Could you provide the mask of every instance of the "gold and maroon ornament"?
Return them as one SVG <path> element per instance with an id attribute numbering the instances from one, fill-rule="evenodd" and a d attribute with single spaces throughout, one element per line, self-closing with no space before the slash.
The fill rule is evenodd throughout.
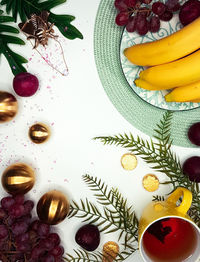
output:
<path id="1" fill-rule="evenodd" d="M 102 262 L 111 262 L 115 261 L 116 258 L 119 253 L 119 246 L 116 242 L 110 241 L 109 241 L 105 243 L 103 247 L 103 257 Z"/>
<path id="2" fill-rule="evenodd" d="M 50 135 L 50 131 L 48 127 L 45 124 L 41 123 L 35 123 L 37 124 L 32 125 L 29 130 L 29 136 L 30 138 L 33 143 L 40 144 L 47 141 Z"/>
<path id="3" fill-rule="evenodd" d="M 6 168 L 2 175 L 2 185 L 5 190 L 10 194 L 14 195 L 19 194 L 24 194 L 31 190 L 35 182 L 35 174 L 33 169 L 29 166 L 23 163 L 16 163 Z"/>
<path id="4" fill-rule="evenodd" d="M 143 185 L 144 189 L 145 189 L 149 192 L 153 192 L 157 190 L 159 187 L 160 183 L 158 178 L 153 174 L 146 174 L 148 175 L 144 176 L 143 181 Z"/>
<path id="5" fill-rule="evenodd" d="M 16 114 L 18 110 L 18 104 L 16 98 L 11 94 L 7 92 L 0 91 L 0 123 L 6 122 L 11 120 Z"/>
<path id="6" fill-rule="evenodd" d="M 47 224 L 54 225 L 59 223 L 63 221 L 66 217 L 69 212 L 70 204 L 68 200 L 65 195 L 61 192 L 56 190 L 53 190 L 46 193 L 42 196 L 38 202 L 37 207 L 37 213 L 40 220 Z"/>

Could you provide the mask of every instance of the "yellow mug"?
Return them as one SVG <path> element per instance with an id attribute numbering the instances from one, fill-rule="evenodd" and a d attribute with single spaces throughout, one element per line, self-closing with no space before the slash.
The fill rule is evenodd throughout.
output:
<path id="1" fill-rule="evenodd" d="M 139 247 L 142 258 L 146 262 L 196 262 L 200 257 L 200 230 L 196 224 L 191 219 L 187 213 L 192 203 L 192 193 L 186 188 L 179 187 L 168 197 L 166 201 L 152 202 L 145 208 L 140 219 L 139 226 Z M 177 207 L 177 202 L 180 198 L 182 196 L 182 203 Z"/>

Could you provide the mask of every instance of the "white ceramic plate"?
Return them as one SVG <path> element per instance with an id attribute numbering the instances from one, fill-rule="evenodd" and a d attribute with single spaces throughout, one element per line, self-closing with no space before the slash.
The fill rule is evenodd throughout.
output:
<path id="1" fill-rule="evenodd" d="M 140 97 L 145 101 L 156 107 L 168 110 L 179 111 L 188 110 L 196 108 L 200 106 L 200 104 L 198 103 L 187 102 L 181 103 L 171 102 L 173 103 L 167 103 L 163 97 L 168 93 L 168 90 L 156 91 L 151 91 L 140 88 L 134 85 L 134 80 L 139 76 L 139 72 L 144 69 L 143 67 L 135 65 L 128 61 L 128 59 L 123 55 L 123 50 L 128 47 L 140 43 L 151 42 L 169 35 L 176 31 L 180 29 L 181 25 L 176 15 L 170 22 L 165 22 L 161 23 L 161 29 L 156 33 L 149 33 L 144 36 L 140 36 L 136 33 L 130 33 L 125 30 L 123 32 L 120 48 L 120 53 L 121 63 L 122 69 L 127 80 L 129 84 L 136 94 Z"/>

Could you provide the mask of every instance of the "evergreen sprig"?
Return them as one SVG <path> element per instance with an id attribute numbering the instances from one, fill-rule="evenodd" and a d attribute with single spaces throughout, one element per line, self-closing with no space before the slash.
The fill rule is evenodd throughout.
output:
<path id="1" fill-rule="evenodd" d="M 66 0 L 48 0 L 44 1 L 38 0 L 2 0 L 0 3 L 2 5 L 6 5 L 6 10 L 7 14 L 11 13 L 13 18 L 16 23 L 18 14 L 22 22 L 25 22 L 28 17 L 29 19 L 31 14 L 40 14 L 41 11 L 45 10 L 50 12 L 49 21 L 50 22 L 55 24 L 55 25 L 64 36 L 69 39 L 73 39 L 78 38 L 83 39 L 83 36 L 79 30 L 70 23 L 76 18 L 74 16 L 68 15 L 59 15 L 52 13 L 54 12 L 49 11 L 53 8 L 66 2 Z"/>
<path id="2" fill-rule="evenodd" d="M 0 10 L 0 55 L 3 54 L 6 58 L 14 75 L 27 70 L 22 66 L 23 63 L 27 63 L 27 60 L 23 57 L 13 51 L 12 50 L 8 45 L 8 44 L 12 44 L 23 45 L 25 44 L 23 40 L 20 39 L 20 38 L 13 35 L 11 34 L 17 34 L 20 32 L 14 27 L 6 24 L 15 20 L 12 17 L 8 16 L 4 16 L 2 10 Z"/>
<path id="3" fill-rule="evenodd" d="M 170 137 L 170 127 L 172 116 L 172 111 L 167 111 L 163 116 L 160 122 L 157 126 L 155 130 L 154 140 L 152 139 L 148 140 L 144 140 L 138 136 L 135 139 L 132 134 L 127 135 L 126 132 L 124 135 L 120 134 L 119 135 L 111 136 L 95 137 L 94 140 L 99 140 L 106 145 L 106 144 L 120 146 L 126 148 L 130 151 L 139 156 L 149 164 L 150 164 L 152 168 L 158 172 L 163 173 L 167 175 L 170 180 L 165 183 L 172 183 L 175 188 L 177 183 L 187 187 L 188 183 L 188 178 L 183 174 L 181 166 L 180 161 L 176 155 L 171 149 L 172 141 Z"/>
<path id="4" fill-rule="evenodd" d="M 173 113 L 170 111 L 166 111 L 163 116 L 159 123 L 154 130 L 155 132 L 153 139 L 148 140 L 144 140 L 138 136 L 139 137 L 134 138 L 132 134 L 127 135 L 126 132 L 123 136 L 122 134 L 111 136 L 105 136 L 95 137 L 94 140 L 99 140 L 105 145 L 113 145 L 120 146 L 127 149 L 137 155 L 141 156 L 141 158 L 151 165 L 151 168 L 166 175 L 169 178 L 162 184 L 171 184 L 174 190 L 178 187 L 185 187 L 192 191 L 193 197 L 193 202 L 191 207 L 189 213 L 191 217 L 197 224 L 200 228 L 200 223 L 199 219 L 200 213 L 200 207 L 199 203 L 200 195 L 200 191 L 198 183 L 194 183 L 189 180 L 188 176 L 184 175 L 180 161 L 176 154 L 172 150 L 171 146 L 172 142 L 170 131 L 172 117 Z M 152 200 L 159 200 L 163 198 L 158 196 Z"/>
<path id="5" fill-rule="evenodd" d="M 80 249 L 75 250 L 75 249 L 73 250 L 75 254 L 73 255 L 72 255 L 68 253 L 67 252 L 66 257 L 64 257 L 65 261 L 70 262 L 102 262 L 104 257 L 106 257 L 105 254 L 104 254 L 100 252 L 87 252 L 86 250 Z M 126 249 L 125 249 L 118 254 L 117 255 L 115 259 L 113 257 L 113 261 L 120 262 L 124 261 L 126 259 L 132 255 L 136 250 L 133 246 L 127 246 Z"/>
<path id="6" fill-rule="evenodd" d="M 98 203 L 102 206 L 103 211 L 99 209 L 96 205 L 92 203 L 86 198 L 86 201 L 80 200 L 80 205 L 73 200 L 70 207 L 70 212 L 68 218 L 74 217 L 79 218 L 84 222 L 94 224 L 99 227 L 100 232 L 103 232 L 107 234 L 115 232 L 119 232 L 119 236 L 118 240 L 123 240 L 122 245 L 124 248 L 116 257 L 115 261 L 123 261 L 137 250 L 137 240 L 138 222 L 132 207 L 127 205 L 127 200 L 123 198 L 121 194 L 118 190 L 113 188 L 109 189 L 107 185 L 100 179 L 88 175 L 84 175 L 83 179 L 90 189 L 93 191 Z M 102 261 L 103 254 L 99 253 L 89 253 L 85 251 L 79 250 L 75 250 L 75 256 L 68 254 L 66 260 L 70 262 L 87 261 L 92 261 L 97 262 Z"/>

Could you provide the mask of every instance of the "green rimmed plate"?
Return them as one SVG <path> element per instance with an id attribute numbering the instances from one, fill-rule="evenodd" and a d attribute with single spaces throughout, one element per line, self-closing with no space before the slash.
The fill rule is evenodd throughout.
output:
<path id="1" fill-rule="evenodd" d="M 125 77 L 121 66 L 120 55 L 120 45 L 123 32 L 123 28 L 118 27 L 115 23 L 116 10 L 114 6 L 114 0 L 102 0 L 100 3 L 96 18 L 94 34 L 94 52 L 97 69 L 104 89 L 111 101 L 124 118 L 130 122 L 133 126 L 151 137 L 154 133 L 153 129 L 159 121 L 163 113 L 164 109 L 158 108 L 148 103 L 144 102 L 133 90 L 130 86 Z M 171 132 L 172 132 L 173 144 L 176 145 L 188 147 L 194 147 L 189 141 L 187 137 L 187 130 L 192 123 L 200 121 L 200 108 L 195 108 L 195 109 L 184 111 L 175 111 L 174 113 Z"/>

